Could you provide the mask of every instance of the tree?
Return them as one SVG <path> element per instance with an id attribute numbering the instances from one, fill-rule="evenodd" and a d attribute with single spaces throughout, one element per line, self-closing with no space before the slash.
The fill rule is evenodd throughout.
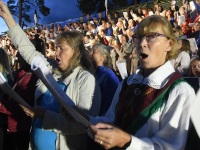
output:
<path id="1" fill-rule="evenodd" d="M 105 0 L 77 0 L 78 5 L 79 9 L 79 10 L 83 12 L 83 14 L 90 14 L 96 12 L 100 12 L 105 11 Z M 130 0 L 108 0 L 108 10 L 115 9 L 119 7 L 123 7 L 128 6 Z"/>
<path id="2" fill-rule="evenodd" d="M 97 8 L 96 4 L 96 0 L 77 0 L 78 5 L 79 9 L 79 10 L 83 12 L 83 14 L 90 14 L 94 12 Z"/>
<path id="3" fill-rule="evenodd" d="M 19 25 L 22 26 L 22 21 L 23 23 L 22 19 L 23 20 L 27 22 L 31 22 L 30 15 L 28 13 L 32 8 L 36 8 L 37 7 L 39 11 L 40 11 L 42 15 L 46 16 L 50 14 L 50 9 L 44 5 L 44 0 L 18 0 L 16 3 L 16 0 L 8 0 L 7 3 L 7 5 L 12 14 L 18 18 L 19 18 Z"/>

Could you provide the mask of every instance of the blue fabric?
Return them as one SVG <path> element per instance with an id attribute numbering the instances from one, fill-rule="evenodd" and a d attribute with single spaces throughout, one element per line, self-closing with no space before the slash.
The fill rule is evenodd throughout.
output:
<path id="1" fill-rule="evenodd" d="M 196 9 L 198 13 L 199 11 L 200 13 L 200 6 L 194 1 L 193 1 Z"/>
<path id="2" fill-rule="evenodd" d="M 100 112 L 100 114 L 101 116 L 105 114 L 107 111 L 111 103 L 116 90 L 120 82 L 119 81 L 119 80 L 112 70 L 108 68 L 103 66 L 99 66 L 96 71 L 96 76 L 95 74 L 96 79 L 101 91 L 102 97 Z"/>
<path id="3" fill-rule="evenodd" d="M 113 36 L 113 31 L 112 27 L 110 27 L 106 29 L 106 36 Z"/>
<path id="4" fill-rule="evenodd" d="M 44 130 L 42 128 L 42 119 L 36 118 L 34 121 L 32 129 L 32 137 L 33 145 L 36 150 L 56 150 L 56 133 L 52 131 Z M 47 90 L 44 94 L 39 97 L 37 101 L 41 102 L 38 105 L 43 107 L 47 109 L 55 112 L 59 112 L 60 105 L 59 104 L 53 95 L 51 94 L 49 90 Z M 66 91 L 67 87 L 65 84 L 60 81 L 58 81 L 59 86 L 61 87 L 63 91 Z"/>

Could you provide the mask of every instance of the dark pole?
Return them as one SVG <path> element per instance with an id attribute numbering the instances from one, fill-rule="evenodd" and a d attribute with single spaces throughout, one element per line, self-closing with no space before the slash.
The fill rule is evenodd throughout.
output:
<path id="1" fill-rule="evenodd" d="M 22 26 L 22 6 L 23 0 L 19 0 L 19 25 Z"/>

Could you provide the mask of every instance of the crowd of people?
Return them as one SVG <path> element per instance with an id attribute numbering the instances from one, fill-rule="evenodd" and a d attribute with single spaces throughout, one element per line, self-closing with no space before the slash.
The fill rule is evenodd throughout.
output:
<path id="1" fill-rule="evenodd" d="M 153 9 L 144 7 L 126 11 L 122 16 L 117 12 L 112 14 L 107 13 L 105 18 L 100 11 L 97 17 L 90 18 L 89 14 L 86 21 L 81 17 L 79 21 L 69 23 L 62 27 L 61 24 L 51 24 L 50 26 L 40 25 L 24 31 L 14 20 L 7 6 L 0 0 L 0 14 L 9 28 L 6 35 L 0 38 L 0 71 L 14 91 L 18 93 L 32 108 L 20 105 L 0 89 L 0 149 L 5 150 L 81 150 L 118 149 L 137 150 L 148 149 L 181 150 L 185 149 L 189 130 L 191 125 L 190 118 L 190 107 L 194 101 L 196 89 L 191 86 L 186 77 L 195 77 L 199 83 L 200 71 L 200 0 L 192 1 L 196 9 L 192 9 L 189 1 L 183 0 L 180 7 L 176 6 L 172 0 L 172 6 L 165 10 L 156 2 Z M 59 86 L 71 99 L 69 105 L 86 117 L 92 124 L 89 128 L 93 134 L 93 138 L 88 136 L 88 128 L 77 122 L 66 112 L 46 87 L 31 70 L 30 65 L 35 56 L 40 56 L 51 71 Z M 191 146 L 187 146 L 188 150 Z"/>

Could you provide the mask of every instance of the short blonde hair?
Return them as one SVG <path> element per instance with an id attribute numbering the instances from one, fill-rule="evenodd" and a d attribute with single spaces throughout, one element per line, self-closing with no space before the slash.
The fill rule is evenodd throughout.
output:
<path id="1" fill-rule="evenodd" d="M 177 55 L 177 41 L 175 36 L 171 25 L 169 21 L 164 17 L 157 15 L 154 15 L 147 17 L 142 20 L 138 25 L 137 30 L 136 28 L 135 34 L 145 34 L 151 32 L 156 32 L 159 30 L 157 29 L 162 29 L 164 33 L 169 39 L 173 41 L 173 43 L 171 51 L 168 52 L 166 57 L 166 61 L 170 59 L 175 58 Z"/>

